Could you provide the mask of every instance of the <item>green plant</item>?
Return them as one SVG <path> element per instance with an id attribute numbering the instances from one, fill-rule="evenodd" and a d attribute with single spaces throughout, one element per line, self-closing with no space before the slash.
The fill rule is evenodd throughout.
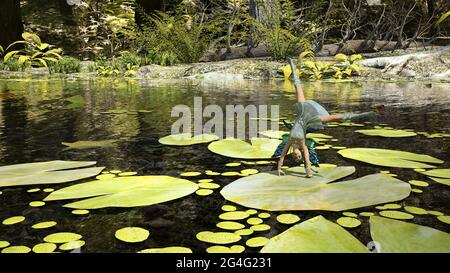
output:
<path id="1" fill-rule="evenodd" d="M 80 60 L 77 59 L 72 57 L 64 56 L 58 62 L 54 62 L 49 64 L 49 71 L 52 73 L 63 73 L 67 74 L 72 73 L 76 73 L 80 72 L 81 68 L 81 65 Z"/>
<path id="2" fill-rule="evenodd" d="M 349 56 L 346 55 L 341 53 L 342 54 L 337 54 L 335 57 L 338 61 L 335 65 L 334 71 L 335 70 L 336 72 L 338 68 L 341 71 L 336 74 L 337 78 L 348 77 L 358 73 L 363 70 L 363 67 L 362 67 L 357 64 L 363 60 L 363 59 L 362 55 L 357 54 Z"/>
<path id="3" fill-rule="evenodd" d="M 23 71 L 28 68 L 30 67 L 29 63 L 20 64 L 17 60 L 17 59 L 12 58 L 5 62 L 4 61 L 0 61 L 0 70 L 11 71 Z"/>
<path id="4" fill-rule="evenodd" d="M 97 67 L 96 71 L 99 76 L 108 77 L 118 77 L 120 74 L 120 70 L 111 65 L 106 65 L 108 66 L 97 66 Z"/>
<path id="5" fill-rule="evenodd" d="M 137 70 L 139 67 L 140 66 L 129 64 L 126 65 L 126 70 L 124 72 L 124 76 L 127 77 L 135 77 L 137 74 L 136 68 Z"/>
<path id="6" fill-rule="evenodd" d="M 24 40 L 14 42 L 6 48 L 3 52 L 8 52 L 4 56 L 4 62 L 6 62 L 11 58 L 17 58 L 19 64 L 23 64 L 28 63 L 34 67 L 48 67 L 49 62 L 58 62 L 58 60 L 62 58 L 60 54 L 62 50 L 59 48 L 53 48 L 50 44 L 42 42 L 38 35 L 26 32 L 21 35 Z M 25 48 L 16 50 L 8 51 L 10 49 L 19 44 L 23 44 Z"/>

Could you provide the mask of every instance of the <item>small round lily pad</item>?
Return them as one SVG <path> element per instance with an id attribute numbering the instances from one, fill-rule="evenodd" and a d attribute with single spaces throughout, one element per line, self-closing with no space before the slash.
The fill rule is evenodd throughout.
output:
<path id="1" fill-rule="evenodd" d="M 241 165 L 241 163 L 237 162 L 233 162 L 225 164 L 225 166 L 230 167 L 236 167 Z"/>
<path id="2" fill-rule="evenodd" d="M 421 187 L 425 187 L 429 186 L 429 183 L 423 181 L 417 180 L 412 180 L 408 181 L 410 184 L 416 186 Z"/>
<path id="3" fill-rule="evenodd" d="M 378 213 L 381 214 L 379 215 L 390 218 L 403 220 L 412 219 L 414 218 L 414 216 L 408 213 L 403 212 L 399 211 L 385 210 Z"/>
<path id="4" fill-rule="evenodd" d="M 438 216 L 437 219 L 442 222 L 448 224 L 450 224 L 450 216 Z"/>
<path id="5" fill-rule="evenodd" d="M 119 173 L 119 176 L 123 177 L 124 176 L 133 176 L 137 174 L 137 172 L 121 172 L 123 173 Z"/>
<path id="6" fill-rule="evenodd" d="M 260 218 L 254 217 L 247 219 L 247 223 L 251 225 L 257 225 L 262 223 L 264 221 Z"/>
<path id="7" fill-rule="evenodd" d="M 123 172 L 120 170 L 111 170 L 110 173 L 114 174 L 118 174 Z"/>
<path id="8" fill-rule="evenodd" d="M 42 189 L 38 188 L 34 188 L 26 191 L 29 193 L 33 193 L 38 192 Z"/>
<path id="9" fill-rule="evenodd" d="M 242 224 L 237 222 L 231 221 L 224 221 L 222 222 L 218 222 L 220 223 L 216 224 L 217 227 L 228 230 L 237 230 L 245 228 L 245 225 Z"/>
<path id="10" fill-rule="evenodd" d="M 361 225 L 361 221 L 352 217 L 341 217 L 337 219 L 337 223 L 342 226 L 349 228 L 353 228 L 358 226 Z"/>
<path id="11" fill-rule="evenodd" d="M 21 216 L 15 216 L 13 217 L 8 218 L 4 220 L 3 220 L 2 224 L 5 225 L 11 225 L 19 223 L 25 220 L 25 217 Z"/>
<path id="12" fill-rule="evenodd" d="M 239 172 L 233 171 L 231 172 L 224 172 L 220 174 L 223 176 L 239 176 L 240 174 Z"/>
<path id="13" fill-rule="evenodd" d="M 386 204 L 382 206 L 377 206 L 376 208 L 381 210 L 394 209 L 400 209 L 401 207 L 401 205 L 397 204 Z"/>
<path id="14" fill-rule="evenodd" d="M 201 190 L 197 190 L 195 193 L 200 196 L 204 196 L 209 195 L 213 193 L 213 190 L 207 189 L 199 189 Z"/>
<path id="15" fill-rule="evenodd" d="M 423 190 L 417 189 L 412 189 L 411 191 L 415 193 L 423 193 Z"/>
<path id="16" fill-rule="evenodd" d="M 422 215 L 428 214 L 428 211 L 422 208 L 411 206 L 405 206 L 404 209 L 406 211 L 413 214 Z"/>
<path id="17" fill-rule="evenodd" d="M 250 247 L 261 247 L 265 245 L 269 242 L 269 239 L 265 237 L 253 237 L 255 238 L 251 238 L 246 241 L 246 245 Z"/>
<path id="18" fill-rule="evenodd" d="M 45 202 L 41 201 L 33 201 L 29 203 L 29 206 L 34 207 L 40 207 L 45 205 Z"/>
<path id="19" fill-rule="evenodd" d="M 29 247 L 25 246 L 12 246 L 5 248 L 0 252 L 3 253 L 28 253 L 32 250 Z"/>
<path id="20" fill-rule="evenodd" d="M 263 218 L 269 218 L 270 216 L 270 214 L 265 212 L 258 214 L 258 217 Z"/>
<path id="21" fill-rule="evenodd" d="M 241 236 L 247 236 L 252 234 L 253 232 L 254 234 L 254 231 L 250 229 L 240 229 L 242 230 L 238 230 L 233 233 L 240 235 Z"/>
<path id="22" fill-rule="evenodd" d="M 215 189 L 220 188 L 220 185 L 215 183 L 198 183 L 198 186 L 203 189 Z"/>
<path id="23" fill-rule="evenodd" d="M 58 224 L 56 223 L 58 222 L 52 221 L 44 221 L 46 222 L 41 222 L 33 225 L 32 228 L 35 229 L 43 229 L 52 227 Z"/>
<path id="24" fill-rule="evenodd" d="M 215 180 L 211 179 L 201 179 L 197 181 L 200 183 L 207 183 L 212 182 Z"/>
<path id="25" fill-rule="evenodd" d="M 84 210 L 81 209 L 77 210 L 72 210 L 71 213 L 77 215 L 84 215 L 89 214 L 89 210 Z"/>
<path id="26" fill-rule="evenodd" d="M 46 188 L 42 190 L 47 193 L 52 192 L 55 190 L 52 188 Z"/>
<path id="27" fill-rule="evenodd" d="M 114 178 L 117 176 L 113 174 L 102 174 L 95 177 L 97 178 L 95 179 L 102 180 Z"/>
<path id="28" fill-rule="evenodd" d="M 9 246 L 11 244 L 7 241 L 0 241 L 0 248 L 4 248 Z"/>
<path id="29" fill-rule="evenodd" d="M 242 253 L 245 249 L 246 248 L 240 245 L 234 245 L 230 247 L 229 247 L 217 245 L 216 246 L 212 246 L 206 249 L 206 252 L 209 253 Z"/>
<path id="30" fill-rule="evenodd" d="M 219 232 L 203 231 L 198 233 L 197 232 L 196 238 L 201 241 L 210 243 L 219 244 L 229 244 L 234 243 L 240 240 L 241 236 L 237 234 L 228 232 Z"/>
<path id="31" fill-rule="evenodd" d="M 52 253 L 57 248 L 56 244 L 52 243 L 41 243 L 36 245 L 32 248 L 32 251 L 35 253 Z"/>
<path id="32" fill-rule="evenodd" d="M 437 211 L 428 211 L 427 210 L 428 214 L 435 216 L 442 216 L 445 215 L 441 212 Z"/>
<path id="33" fill-rule="evenodd" d="M 72 250 L 80 248 L 85 245 L 85 241 L 81 240 L 76 240 L 78 241 L 73 241 L 62 244 L 59 248 L 60 250 L 64 250 L 69 251 L 67 250 Z"/>
<path id="34" fill-rule="evenodd" d="M 277 216 L 276 219 L 279 223 L 286 224 L 293 224 L 299 221 L 300 221 L 300 217 L 294 214 L 293 214 L 285 213 L 287 214 L 282 214 Z"/>
<path id="35" fill-rule="evenodd" d="M 126 242 L 131 243 L 135 243 L 145 241 L 149 236 L 149 231 L 145 229 L 138 227 L 126 227 L 121 229 L 120 229 L 115 232 L 115 237 L 120 240 Z"/>
<path id="36" fill-rule="evenodd" d="M 66 243 L 71 241 L 75 241 L 80 239 L 83 237 L 80 235 L 75 233 L 65 232 L 60 232 L 58 233 L 54 233 L 47 236 L 44 239 L 45 242 L 59 244 Z"/>
<path id="37" fill-rule="evenodd" d="M 350 217 L 357 218 L 358 216 L 358 215 L 352 212 L 343 212 L 342 214 L 345 216 Z"/>
<path id="38" fill-rule="evenodd" d="M 146 249 L 139 251 L 137 252 L 139 253 L 192 253 L 192 251 L 191 249 L 186 247 L 172 246 L 173 247 L 155 248 Z"/>
<path id="39" fill-rule="evenodd" d="M 219 218 L 223 220 L 241 220 L 249 217 L 249 215 L 247 212 L 241 211 L 233 211 L 229 212 L 226 212 L 219 215 Z"/>
<path id="40" fill-rule="evenodd" d="M 250 215 L 252 215 L 258 213 L 258 211 L 254 209 L 249 209 L 245 211 Z"/>
<path id="41" fill-rule="evenodd" d="M 270 229 L 271 227 L 269 225 L 265 224 L 257 224 L 259 225 L 254 225 L 249 228 L 255 231 L 266 231 Z"/>
<path id="42" fill-rule="evenodd" d="M 259 171 L 255 169 L 243 169 L 245 170 L 241 170 L 242 175 L 243 174 L 250 175 L 259 173 Z"/>
<path id="43" fill-rule="evenodd" d="M 199 172 L 183 172 L 185 173 L 181 173 L 180 176 L 185 177 L 193 177 L 201 175 L 201 173 Z"/>
<path id="44" fill-rule="evenodd" d="M 358 214 L 361 216 L 368 217 L 375 215 L 375 213 L 371 212 L 362 212 Z"/>
<path id="45" fill-rule="evenodd" d="M 234 206 L 230 205 L 225 205 L 220 208 L 224 211 L 230 212 L 228 211 L 235 211 L 238 209 Z"/>

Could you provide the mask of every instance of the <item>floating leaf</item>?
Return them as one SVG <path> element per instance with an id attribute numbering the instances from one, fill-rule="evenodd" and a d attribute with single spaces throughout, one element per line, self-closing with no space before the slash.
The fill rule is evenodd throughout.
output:
<path id="1" fill-rule="evenodd" d="M 236 167 L 241 165 L 241 163 L 237 162 L 231 162 L 233 163 L 228 163 L 224 166 L 231 167 Z"/>
<path id="2" fill-rule="evenodd" d="M 433 177 L 429 177 L 429 178 L 438 183 L 444 184 L 445 185 L 450 186 L 450 179 L 438 178 Z"/>
<path id="3" fill-rule="evenodd" d="M 253 209 L 249 209 L 244 212 L 246 212 L 250 215 L 257 214 L 258 212 L 258 211 Z"/>
<path id="4" fill-rule="evenodd" d="M 36 188 L 35 188 L 33 189 L 27 190 L 28 193 L 33 193 L 38 192 L 42 189 Z"/>
<path id="5" fill-rule="evenodd" d="M 123 172 L 120 170 L 111 170 L 110 173 L 113 174 L 119 174 Z"/>
<path id="6" fill-rule="evenodd" d="M 68 142 L 62 142 L 61 144 L 68 147 L 64 150 L 69 150 L 73 149 L 80 150 L 88 149 L 101 148 L 112 148 L 117 146 L 117 144 L 118 140 L 100 140 L 96 141 L 88 140 L 82 140 L 84 141 Z"/>
<path id="7" fill-rule="evenodd" d="M 300 217 L 294 214 L 280 214 L 282 215 L 278 215 L 276 218 L 279 223 L 286 224 L 293 224 L 299 221 L 300 221 Z"/>
<path id="8" fill-rule="evenodd" d="M 264 221 L 261 218 L 254 217 L 247 219 L 247 221 L 246 222 L 251 225 L 258 225 L 262 223 Z"/>
<path id="9" fill-rule="evenodd" d="M 219 137 L 214 135 L 209 134 L 205 134 L 197 135 L 193 137 L 190 133 L 185 133 L 187 134 L 182 134 L 170 135 L 159 139 L 160 143 L 165 145 L 180 146 L 186 146 L 204 143 L 208 143 L 219 139 Z"/>
<path id="10" fill-rule="evenodd" d="M 377 136 L 391 138 L 410 137 L 418 135 L 414 132 L 402 130 L 382 129 L 367 129 L 365 130 L 356 130 L 355 132 L 370 136 Z"/>
<path id="11" fill-rule="evenodd" d="M 25 217 L 21 216 L 15 216 L 13 217 L 8 218 L 4 220 L 3 220 L 2 224 L 5 225 L 13 225 L 21 222 L 25 220 Z"/>
<path id="12" fill-rule="evenodd" d="M 240 173 L 247 175 L 251 175 L 259 173 L 259 171 L 255 169 L 245 169 L 240 171 L 242 172 Z"/>
<path id="13" fill-rule="evenodd" d="M 375 213 L 369 212 L 362 212 L 358 214 L 361 216 L 368 217 L 375 215 Z"/>
<path id="14" fill-rule="evenodd" d="M 415 193 L 423 193 L 423 191 L 419 189 L 412 189 L 411 191 Z"/>
<path id="15" fill-rule="evenodd" d="M 378 213 L 382 216 L 395 219 L 413 219 L 414 217 L 414 216 L 408 213 L 403 212 L 399 211 L 385 210 Z"/>
<path id="16" fill-rule="evenodd" d="M 78 215 L 82 215 L 89 214 L 89 210 L 74 210 L 73 209 L 72 214 Z"/>
<path id="17" fill-rule="evenodd" d="M 44 221 L 46 222 L 41 222 L 33 225 L 32 228 L 35 229 L 43 229 L 52 227 L 58 224 L 56 223 L 58 222 L 52 221 Z"/>
<path id="18" fill-rule="evenodd" d="M 411 183 L 409 184 L 420 187 L 426 187 L 430 185 L 426 182 L 417 180 L 411 180 L 407 182 Z"/>
<path id="19" fill-rule="evenodd" d="M 25 246 L 12 246 L 5 248 L 0 252 L 3 253 L 28 253 L 32 250 L 29 247 Z"/>
<path id="20" fill-rule="evenodd" d="M 224 222 L 219 222 L 216 226 L 222 229 L 231 230 L 237 230 L 245 228 L 245 225 L 242 224 L 237 222 L 231 221 L 222 221 Z"/>
<path id="21" fill-rule="evenodd" d="M 118 174 L 120 175 L 118 176 L 132 176 L 137 174 L 137 172 L 123 172 Z"/>
<path id="22" fill-rule="evenodd" d="M 210 243 L 219 244 L 229 244 L 234 243 L 240 240 L 241 236 L 237 234 L 233 233 L 225 232 L 217 232 L 204 231 L 197 233 L 196 238 L 201 241 Z"/>
<path id="23" fill-rule="evenodd" d="M 342 213 L 344 216 L 357 218 L 359 216 L 357 214 L 350 212 L 344 212 Z"/>
<path id="24" fill-rule="evenodd" d="M 116 176 L 116 175 L 108 173 L 109 174 L 102 174 L 95 177 L 96 179 L 101 180 L 115 178 Z"/>
<path id="25" fill-rule="evenodd" d="M 60 250 L 64 250 L 69 251 L 67 250 L 72 250 L 80 248 L 85 245 L 85 241 L 81 240 L 76 240 L 78 241 L 73 241 L 62 244 L 59 248 Z"/>
<path id="26" fill-rule="evenodd" d="M 13 186 L 18 186 L 40 184 L 49 184 L 62 183 L 74 181 L 95 176 L 101 172 L 104 168 L 102 167 L 82 168 L 96 164 L 96 162 L 70 161 L 48 161 L 46 162 L 30 163 L 5 166 L 0 167 L 0 187 Z M 75 168 L 80 168 L 82 169 L 73 169 Z"/>
<path id="27" fill-rule="evenodd" d="M 209 189 L 199 189 L 201 190 L 197 190 L 195 193 L 200 196 L 205 196 L 209 195 L 213 193 L 213 191 Z"/>
<path id="28" fill-rule="evenodd" d="M 405 211 L 406 211 L 413 214 L 422 215 L 428 214 L 428 211 L 424 209 L 412 206 L 406 206 L 404 207 Z"/>
<path id="29" fill-rule="evenodd" d="M 208 145 L 208 149 L 212 152 L 216 153 L 220 155 L 234 158 L 251 159 L 264 159 L 271 158 L 281 141 L 277 139 L 259 138 L 254 138 L 251 140 L 251 144 L 239 139 L 228 138 L 222 140 L 216 141 Z"/>
<path id="30" fill-rule="evenodd" d="M 227 212 L 231 211 L 235 211 L 238 209 L 234 206 L 230 205 L 225 205 L 220 208 L 224 211 L 229 211 Z"/>
<path id="31" fill-rule="evenodd" d="M 386 204 L 382 206 L 377 206 L 376 209 L 384 210 L 389 209 L 400 209 L 402 206 L 398 204 Z"/>
<path id="32" fill-rule="evenodd" d="M 222 246 L 212 246 L 206 249 L 206 252 L 209 253 L 242 253 L 245 249 L 246 248 L 240 245 L 234 245 L 230 247 Z"/>
<path id="33" fill-rule="evenodd" d="M 370 148 L 348 148 L 350 149 L 339 150 L 338 153 L 344 157 L 351 159 L 360 161 L 375 165 L 388 167 L 409 168 L 435 168 L 435 166 L 429 165 L 420 162 L 433 163 L 439 164 L 444 162 L 443 161 L 433 157 L 426 155 L 419 154 L 395 150 L 380 149 Z"/>
<path id="34" fill-rule="evenodd" d="M 241 211 L 229 211 L 231 212 L 226 212 L 219 215 L 219 218 L 223 220 L 241 220 L 249 217 L 249 215 L 247 212 Z"/>
<path id="35" fill-rule="evenodd" d="M 434 253 L 441 252 L 450 253 L 450 234 L 428 227 L 400 221 L 374 216 L 370 217 L 370 230 L 372 239 L 379 243 L 380 247 L 379 251 L 385 253 L 423 253 L 432 252 Z"/>
<path id="36" fill-rule="evenodd" d="M 120 240 L 125 242 L 132 243 L 142 242 L 146 240 L 149 236 L 149 231 L 145 229 L 137 227 L 126 227 L 121 229 L 120 229 L 115 232 L 115 237 Z"/>
<path id="37" fill-rule="evenodd" d="M 251 230 L 256 231 L 266 231 L 270 229 L 271 227 L 269 225 L 265 224 L 260 224 L 256 225 L 252 225 L 250 228 Z"/>
<path id="38" fill-rule="evenodd" d="M 242 230 L 238 230 L 234 232 L 236 234 L 242 236 L 247 236 L 252 234 L 253 232 L 254 234 L 254 231 L 250 229 L 240 229 Z"/>
<path id="39" fill-rule="evenodd" d="M 447 224 L 450 224 L 450 216 L 438 216 L 437 218 L 438 220 Z"/>
<path id="40" fill-rule="evenodd" d="M 269 218 L 270 216 L 270 214 L 265 212 L 258 214 L 258 217 L 263 218 Z"/>
<path id="41" fill-rule="evenodd" d="M 215 189 L 220 188 L 220 185 L 215 183 L 211 183 L 207 182 L 209 183 L 200 183 L 197 185 L 201 188 L 206 189 Z"/>
<path id="42" fill-rule="evenodd" d="M 32 248 L 32 251 L 35 253 L 51 253 L 57 248 L 56 244 L 52 243 L 41 243 L 36 245 Z"/>
<path id="43" fill-rule="evenodd" d="M 7 241 L 0 241 L 0 248 L 4 248 L 9 246 L 11 244 Z"/>
<path id="44" fill-rule="evenodd" d="M 185 177 L 192 177 L 201 175 L 201 173 L 199 172 L 183 172 L 185 173 L 181 173 L 180 176 Z"/>
<path id="45" fill-rule="evenodd" d="M 289 132 L 287 131 L 280 131 L 266 130 L 268 131 L 264 131 L 258 132 L 258 133 L 269 138 L 278 139 L 282 139 L 283 135 L 285 134 L 289 134 Z"/>
<path id="46" fill-rule="evenodd" d="M 132 176 L 128 177 L 120 177 L 104 180 L 98 180 L 79 184 L 60 189 L 52 193 L 43 200 L 48 201 L 93 197 L 88 199 L 68 204 L 64 206 L 76 209 L 96 209 L 108 207 L 128 207 L 145 206 L 165 202 L 186 196 L 194 192 L 198 189 L 198 185 L 190 181 L 178 178 L 167 176 Z"/>
<path id="47" fill-rule="evenodd" d="M 351 228 L 357 227 L 357 226 L 361 225 L 361 221 L 352 217 L 339 217 L 336 222 L 340 225 L 344 227 Z"/>
<path id="48" fill-rule="evenodd" d="M 450 178 L 450 169 L 435 169 L 433 170 L 425 171 L 420 173 L 429 176 L 443 178 Z"/>
<path id="49" fill-rule="evenodd" d="M 78 234 L 74 233 L 66 232 L 60 232 L 58 233 L 54 233 L 47 236 L 44 239 L 45 242 L 58 244 L 63 243 L 71 242 L 72 241 L 76 241 L 82 238 L 82 236 Z"/>
<path id="50" fill-rule="evenodd" d="M 409 184 L 385 174 L 375 174 L 362 177 L 357 179 L 341 182 L 329 184 L 323 183 L 331 181 L 325 177 L 321 177 L 319 170 L 319 175 L 312 178 L 305 178 L 291 175 L 283 176 L 279 176 L 266 173 L 262 173 L 239 179 L 224 187 L 221 192 L 225 199 L 243 206 L 271 211 L 298 210 L 322 210 L 339 211 L 374 205 L 394 201 L 401 200 L 409 196 L 411 189 Z M 341 176 L 347 176 L 349 172 L 342 171 Z M 336 176 L 339 172 L 333 175 L 334 180 L 341 178 Z M 337 168 L 324 168 L 322 171 L 332 169 L 339 169 Z"/>
<path id="51" fill-rule="evenodd" d="M 34 207 L 40 207 L 45 205 L 45 202 L 39 201 L 33 201 L 29 203 L 29 206 Z"/>
<path id="52" fill-rule="evenodd" d="M 47 193 L 52 192 L 55 190 L 51 188 L 46 188 L 42 190 Z"/>
<path id="53" fill-rule="evenodd" d="M 246 245 L 250 247 L 261 247 L 265 245 L 269 242 L 269 239 L 265 237 L 256 237 L 249 239 L 246 241 Z"/>
<path id="54" fill-rule="evenodd" d="M 298 224 L 290 228 L 284 232 L 270 239 L 266 246 L 261 251 L 261 253 L 347 253 L 367 253 L 368 249 L 365 246 L 346 230 L 338 225 L 327 220 L 322 216 L 318 216 Z"/>
<path id="55" fill-rule="evenodd" d="M 427 211 L 428 214 L 436 216 L 443 216 L 444 214 L 442 212 L 436 211 Z"/>
<path id="56" fill-rule="evenodd" d="M 182 247 L 178 247 L 177 246 L 173 247 L 155 248 L 145 249 L 137 252 L 140 253 L 192 253 L 192 251 L 190 248 Z"/>
<path id="57" fill-rule="evenodd" d="M 233 171 L 231 172 L 224 172 L 220 174 L 223 176 L 239 176 L 240 174 L 239 172 Z"/>

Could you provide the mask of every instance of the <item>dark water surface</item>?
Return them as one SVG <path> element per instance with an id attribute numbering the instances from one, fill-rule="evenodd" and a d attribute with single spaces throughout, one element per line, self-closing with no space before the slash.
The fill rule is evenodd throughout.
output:
<path id="1" fill-rule="evenodd" d="M 275 165 L 224 167 L 226 163 L 239 161 L 211 153 L 204 144 L 186 147 L 171 147 L 160 145 L 158 139 L 169 134 L 172 123 L 177 119 L 169 117 L 172 107 L 179 104 L 193 106 L 194 96 L 203 97 L 203 105 L 216 104 L 224 108 L 228 104 L 280 105 L 280 115 L 294 118 L 292 108 L 295 99 L 292 86 L 282 81 L 260 82 L 236 82 L 232 84 L 211 84 L 186 81 L 162 82 L 131 81 L 106 79 L 84 80 L 49 78 L 33 79 L 0 79 L 0 165 L 52 160 L 81 160 L 96 161 L 108 170 L 136 171 L 140 175 L 162 174 L 176 176 L 185 171 L 230 171 L 253 168 L 263 171 L 275 170 Z M 0 220 L 21 214 L 27 218 L 24 222 L 10 226 L 0 225 L 0 240 L 7 240 L 13 245 L 25 245 L 31 247 L 42 242 L 46 235 L 60 231 L 80 233 L 86 242 L 81 252 L 135 252 L 145 248 L 176 246 L 190 247 L 194 252 L 204 252 L 209 245 L 195 239 L 196 233 L 206 230 L 221 231 L 216 226 L 222 205 L 231 203 L 224 200 L 218 190 L 206 197 L 194 194 L 171 202 L 138 208 L 114 208 L 93 210 L 86 216 L 73 215 L 70 210 L 61 206 L 68 202 L 49 202 L 43 207 L 35 208 L 28 206 L 29 201 L 43 200 L 49 193 L 27 193 L 28 189 L 39 187 L 59 189 L 76 183 L 2 188 L 0 198 Z M 315 82 L 305 84 L 306 97 L 320 102 L 331 112 L 367 110 L 372 104 L 383 103 L 386 107 L 385 114 L 364 127 L 371 128 L 377 124 L 387 124 L 394 128 L 408 128 L 429 133 L 450 132 L 450 84 L 428 84 L 420 82 L 390 83 L 386 82 L 338 83 Z M 366 136 L 353 132 L 360 127 L 343 127 L 327 128 L 324 132 L 340 140 L 329 144 L 337 146 L 394 149 L 430 155 L 446 161 L 442 166 L 448 168 L 450 159 L 449 139 L 430 138 L 420 135 L 410 138 L 391 139 Z M 433 182 L 412 170 L 393 168 L 389 170 L 405 181 L 416 179 L 429 182 L 430 186 L 423 189 L 423 194 L 412 193 L 398 204 L 415 206 L 450 214 L 450 192 L 448 186 Z M 319 151 L 320 162 L 356 166 L 357 172 L 347 180 L 388 169 L 345 159 L 338 155 L 335 150 Z M 114 238 L 114 231 L 127 226 L 138 226 L 150 230 L 150 239 L 138 244 L 126 244 Z M 82 140 L 103 140 L 118 139 L 118 146 L 80 150 L 67 150 L 61 143 Z M 450 233 L 450 227 L 430 215 L 416 215 L 410 222 L 430 226 Z M 273 228 L 267 232 L 257 232 L 249 237 L 260 236 L 273 237 L 290 227 L 277 223 L 275 217 L 282 212 L 276 212 L 265 222 Z M 370 240 L 368 218 L 358 217 L 364 224 L 349 231 L 366 245 Z M 294 212 L 304 220 L 320 214 L 333 221 L 340 217 L 342 213 L 314 211 L 306 212 Z M 58 226 L 45 230 L 35 230 L 30 227 L 40 221 L 58 221 Z M 124 114 L 105 114 L 101 112 L 116 110 L 151 110 Z M 222 186 L 234 181 L 235 177 L 212 177 Z M 66 99 L 78 95 L 84 97 L 84 103 L 70 104 Z M 377 211 L 373 206 L 351 211 Z M 294 162 L 288 158 L 287 165 L 293 166 Z M 248 253 L 260 250 L 247 248 Z M 192 179 L 210 178 L 204 175 Z M 247 237 L 238 244 L 244 245 Z"/>

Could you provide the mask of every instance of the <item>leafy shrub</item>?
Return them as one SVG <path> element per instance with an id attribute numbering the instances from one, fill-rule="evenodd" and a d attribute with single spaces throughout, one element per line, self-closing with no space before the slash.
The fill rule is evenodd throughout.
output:
<path id="1" fill-rule="evenodd" d="M 71 57 L 66 56 L 62 58 L 57 62 L 55 63 L 50 63 L 49 68 L 50 72 L 53 73 L 63 73 L 67 74 L 72 73 L 76 73 L 80 72 L 81 68 L 81 63 L 78 59 Z"/>
<path id="2" fill-rule="evenodd" d="M 9 71 L 23 71 L 31 66 L 30 65 L 29 63 L 20 64 L 17 59 L 12 58 L 4 62 L 5 61 L 0 61 L 0 70 Z"/>

